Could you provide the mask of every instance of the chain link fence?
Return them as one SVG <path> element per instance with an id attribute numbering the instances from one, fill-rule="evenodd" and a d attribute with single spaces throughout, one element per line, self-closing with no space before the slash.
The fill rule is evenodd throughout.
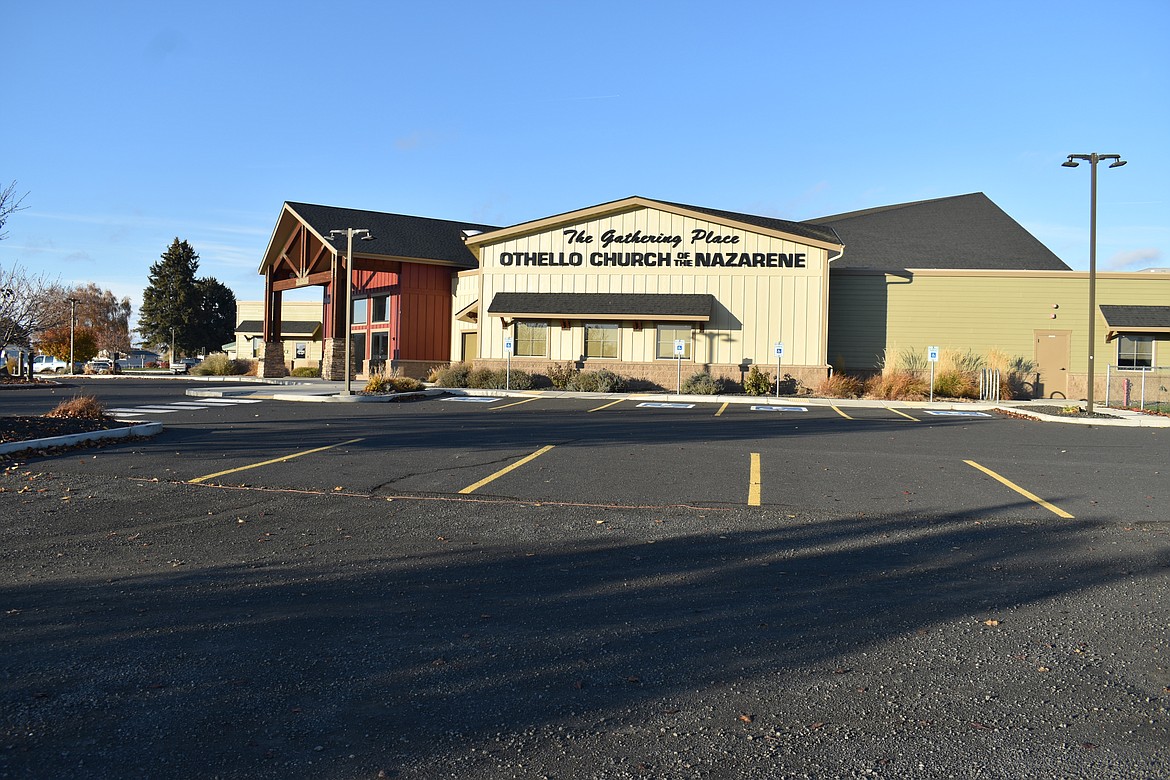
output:
<path id="1" fill-rule="evenodd" d="M 1131 408 L 1166 413 L 1170 413 L 1170 366 L 1157 366 L 1142 368 L 1120 368 L 1115 365 L 1106 365 L 1106 382 L 1105 405 L 1121 408 Z"/>

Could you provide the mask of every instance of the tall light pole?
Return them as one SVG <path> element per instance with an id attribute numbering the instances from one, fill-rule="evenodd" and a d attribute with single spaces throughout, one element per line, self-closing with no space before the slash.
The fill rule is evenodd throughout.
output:
<path id="1" fill-rule="evenodd" d="M 70 375 L 75 374 L 74 349 L 75 324 L 76 318 L 75 312 L 78 299 L 69 297 L 68 301 L 71 306 L 70 333 L 70 347 L 69 370 Z"/>
<path id="2" fill-rule="evenodd" d="M 1119 155 L 1111 154 L 1102 155 L 1094 152 L 1089 154 L 1071 154 L 1061 166 L 1072 168 L 1079 167 L 1079 161 L 1090 162 L 1091 170 L 1090 239 L 1088 321 L 1088 344 L 1086 412 L 1091 415 L 1094 410 L 1094 392 L 1096 297 L 1096 224 L 1097 202 L 1097 166 L 1100 161 L 1111 160 L 1110 169 L 1126 165 L 1126 161 L 1121 159 Z"/>
<path id="3" fill-rule="evenodd" d="M 344 357 L 345 363 L 343 396 L 351 396 L 351 353 L 352 337 L 351 330 L 352 308 L 353 258 L 353 240 L 356 235 L 362 240 L 370 241 L 373 237 L 368 229 L 347 228 L 330 230 L 330 240 L 334 239 L 341 234 L 345 234 L 347 238 L 347 246 L 345 266 L 345 323 L 344 332 L 345 344 Z"/>

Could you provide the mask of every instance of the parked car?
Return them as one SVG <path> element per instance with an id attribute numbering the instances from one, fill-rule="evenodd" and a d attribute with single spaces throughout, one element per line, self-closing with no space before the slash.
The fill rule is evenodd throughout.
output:
<path id="1" fill-rule="evenodd" d="M 85 364 L 85 372 L 92 374 L 114 374 L 119 373 L 118 367 L 113 360 L 106 358 L 94 358 Z"/>
<path id="2" fill-rule="evenodd" d="M 173 374 L 187 374 L 193 366 L 199 365 L 202 361 L 197 358 L 186 357 L 188 358 L 180 358 L 173 360 L 170 364 L 170 369 Z"/>
<path id="3" fill-rule="evenodd" d="M 62 374 L 69 373 L 69 362 L 49 355 L 38 355 L 33 359 L 34 373 L 53 373 Z M 75 363 L 75 371 L 78 364 Z"/>

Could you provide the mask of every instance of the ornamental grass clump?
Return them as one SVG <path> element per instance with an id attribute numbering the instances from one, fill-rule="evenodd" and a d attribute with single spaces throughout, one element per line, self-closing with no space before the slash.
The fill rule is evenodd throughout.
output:
<path id="1" fill-rule="evenodd" d="M 866 385 L 863 379 L 841 373 L 835 373 L 820 382 L 817 386 L 816 395 L 833 398 L 860 398 L 866 391 Z"/>
<path id="2" fill-rule="evenodd" d="M 979 390 L 976 376 L 970 373 L 953 369 L 935 373 L 933 389 L 934 397 L 974 399 L 979 398 Z"/>
<path id="3" fill-rule="evenodd" d="M 398 368 L 387 368 L 370 376 L 364 388 L 364 392 L 374 394 L 388 394 L 406 392 L 412 392 L 424 389 L 423 383 L 411 377 L 403 376 Z"/>
<path id="4" fill-rule="evenodd" d="M 247 362 L 233 359 L 225 353 L 216 353 L 210 355 L 198 364 L 190 368 L 190 373 L 205 376 L 241 376 L 248 373 L 250 366 Z"/>
<path id="5" fill-rule="evenodd" d="M 51 418 L 99 420 L 104 420 L 108 418 L 100 401 L 96 397 L 81 395 L 60 403 L 44 416 Z"/>
<path id="6" fill-rule="evenodd" d="M 928 380 L 911 371 L 893 370 L 870 378 L 865 384 L 865 397 L 887 400 L 922 400 L 928 397 L 930 388 Z"/>

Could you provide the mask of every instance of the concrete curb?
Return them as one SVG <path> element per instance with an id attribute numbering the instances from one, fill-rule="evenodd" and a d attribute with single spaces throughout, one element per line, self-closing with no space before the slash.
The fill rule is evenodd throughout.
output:
<path id="1" fill-rule="evenodd" d="M 83 442 L 122 438 L 127 438 L 133 436 L 153 436 L 161 432 L 163 428 L 162 424 L 157 422 L 135 424 L 125 427 L 30 440 L 12 442 L 0 444 L 0 455 L 52 447 L 72 446 Z"/>

